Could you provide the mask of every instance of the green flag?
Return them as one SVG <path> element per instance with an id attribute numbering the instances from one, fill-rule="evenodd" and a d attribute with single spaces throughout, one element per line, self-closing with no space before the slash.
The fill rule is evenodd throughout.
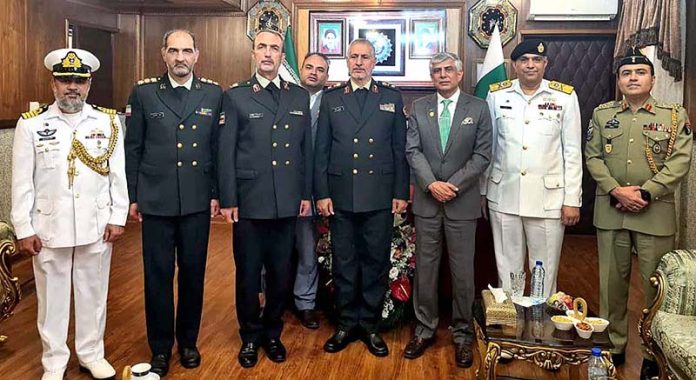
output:
<path id="1" fill-rule="evenodd" d="M 499 30 L 497 25 L 496 25 L 485 56 L 482 69 L 478 77 L 474 95 L 479 98 L 486 99 L 490 85 L 507 79 L 507 75 L 505 70 L 503 53 Z"/>
<path id="2" fill-rule="evenodd" d="M 300 83 L 300 81 L 297 58 L 292 38 L 291 26 L 288 26 L 285 33 L 284 46 L 285 58 L 279 70 L 279 73 L 284 80 L 298 84 Z"/>

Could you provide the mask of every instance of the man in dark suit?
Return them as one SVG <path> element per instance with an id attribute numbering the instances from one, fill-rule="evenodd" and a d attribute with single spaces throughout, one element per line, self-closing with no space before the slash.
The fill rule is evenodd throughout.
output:
<path id="1" fill-rule="evenodd" d="M 204 290 L 204 281 L 210 220 L 219 211 L 214 157 L 222 91 L 216 83 L 194 75 L 193 70 L 199 54 L 193 33 L 183 30 L 173 30 L 165 34 L 161 53 L 168 71 L 161 77 L 142 80 L 132 90 L 126 111 L 126 171 L 130 201 L 130 216 L 142 222 L 142 237 L 145 283 L 145 297 L 148 340 L 152 353 L 152 371 L 163 377 L 168 372 L 171 350 L 176 336 L 181 364 L 187 368 L 198 367 L 201 359 L 196 345 L 200 324 Z M 173 281 L 176 264 L 178 268 L 178 302 L 175 321 Z"/>
<path id="2" fill-rule="evenodd" d="M 233 224 L 233 250 L 236 267 L 236 306 L 242 344 L 238 359 L 243 368 L 256 365 L 259 346 L 265 350 L 268 358 L 275 362 L 283 362 L 286 358 L 286 350 L 280 339 L 283 325 L 282 316 L 285 303 L 290 291 L 291 273 L 291 258 L 298 215 L 307 216 L 310 210 L 312 157 L 309 97 L 307 91 L 279 77 L 278 71 L 284 57 L 282 36 L 276 31 L 266 30 L 256 33 L 252 54 L 257 70 L 250 80 L 233 85 L 223 96 L 224 123 L 219 134 L 220 149 L 218 156 L 221 210 L 227 221 Z M 258 293 L 262 268 L 266 269 L 266 304 L 261 317 Z"/>
<path id="3" fill-rule="evenodd" d="M 295 304 L 301 324 L 310 329 L 319 329 L 319 320 L 315 311 L 315 304 L 318 281 L 318 267 L 316 251 L 316 230 L 314 224 L 314 213 L 310 208 L 310 215 L 306 217 L 300 217 L 297 222 L 296 237 L 296 242 L 295 246 L 298 253 L 298 262 L 294 288 Z M 301 86 L 310 93 L 310 105 L 312 144 L 315 138 L 320 105 L 324 87 L 329 75 L 329 59 L 323 54 L 314 52 L 307 54 L 300 69 Z"/>
<path id="4" fill-rule="evenodd" d="M 405 349 L 404 356 L 410 359 L 419 358 L 434 341 L 438 323 L 438 282 L 443 239 L 447 241 L 453 292 L 453 304 L 452 333 L 455 346 L 455 359 L 458 366 L 468 368 L 472 363 L 472 307 L 474 299 L 474 261 L 476 221 L 480 214 L 479 178 L 489 164 L 491 151 L 491 119 L 486 102 L 461 92 L 458 86 L 463 76 L 462 63 L 457 55 L 441 51 L 430 59 L 431 80 L 438 93 L 417 99 L 412 105 L 406 144 L 406 155 L 415 178 L 415 187 L 413 209 L 415 216 L 416 238 L 416 270 L 414 286 L 414 309 L 418 322 L 414 336 Z"/>
<path id="5" fill-rule="evenodd" d="M 376 63 L 374 46 L 366 39 L 356 39 L 350 44 L 347 62 L 350 80 L 324 92 L 321 104 L 315 147 L 315 196 L 319 213 L 330 217 L 333 255 L 333 272 L 336 289 L 336 305 L 338 313 L 338 326 L 333 336 L 326 342 L 324 349 L 328 352 L 339 352 L 360 335 L 373 355 L 388 356 L 388 348 L 377 331 L 387 284 L 394 213 L 405 212 L 408 196 L 409 169 L 405 157 L 406 125 L 401 93 L 392 86 L 372 79 L 372 72 Z"/>

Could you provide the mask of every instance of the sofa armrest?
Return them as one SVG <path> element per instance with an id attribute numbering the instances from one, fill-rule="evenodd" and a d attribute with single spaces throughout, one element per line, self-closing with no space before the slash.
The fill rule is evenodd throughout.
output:
<path id="1" fill-rule="evenodd" d="M 691 316 L 696 316 L 696 250 L 674 250 L 664 255 L 661 260 L 656 271 L 664 279 L 664 297 L 661 303 L 660 310 L 670 313 L 675 314 Z"/>
<path id="2" fill-rule="evenodd" d="M 18 279 L 12 275 L 9 263 L 9 258 L 17 253 L 15 236 L 11 227 L 6 223 L 0 221 L 0 322 L 9 318 L 13 310 L 21 298 L 21 290 Z"/>

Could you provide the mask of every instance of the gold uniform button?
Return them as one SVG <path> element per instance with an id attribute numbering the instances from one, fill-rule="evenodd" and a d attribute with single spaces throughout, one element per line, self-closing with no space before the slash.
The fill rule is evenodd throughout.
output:
<path id="1" fill-rule="evenodd" d="M 287 123 L 284 127 L 286 130 L 290 128 L 290 127 Z"/>
<path id="2" fill-rule="evenodd" d="M 626 185 L 629 186 L 632 184 L 629 182 L 627 182 Z"/>
<path id="3" fill-rule="evenodd" d="M 285 148 L 289 148 L 290 144 L 288 143 L 286 143 L 285 146 Z"/>
<path id="4" fill-rule="evenodd" d="M 286 162 L 285 160 L 285 165 L 290 165 L 290 161 L 288 159 Z"/>
<path id="5" fill-rule="evenodd" d="M 371 159 L 375 158 L 374 157 L 374 154 L 369 154 L 368 158 Z"/>
<path id="6" fill-rule="evenodd" d="M 179 127 L 180 130 L 182 130 L 186 127 L 182 124 L 180 124 Z"/>
<path id="7" fill-rule="evenodd" d="M 353 169 L 352 172 L 354 175 L 358 174 L 358 170 L 357 169 Z"/>
<path id="8" fill-rule="evenodd" d="M 196 130 L 197 128 L 196 124 L 195 126 L 194 124 L 192 127 L 192 130 Z"/>
<path id="9" fill-rule="evenodd" d="M 195 142 L 192 144 L 193 148 L 195 148 L 199 145 Z"/>
<path id="10" fill-rule="evenodd" d="M 47 148 L 49 147 L 45 148 L 44 152 L 45 150 L 45 152 L 49 152 L 49 148 Z"/>
<path id="11" fill-rule="evenodd" d="M 183 164 L 180 160 L 178 163 L 177 161 L 177 166 L 180 167 L 184 166 L 183 165 Z"/>
<path id="12" fill-rule="evenodd" d="M 369 137 L 368 141 L 370 144 L 374 143 L 374 139 L 370 138 Z"/>
<path id="13" fill-rule="evenodd" d="M 369 172 L 367 172 L 371 175 L 375 173 L 374 172 L 373 170 L 369 170 Z"/>
<path id="14" fill-rule="evenodd" d="M 526 171 L 522 171 L 521 174 L 523 176 L 527 175 L 526 174 Z"/>
<path id="15" fill-rule="evenodd" d="M 353 142 L 357 144 L 359 142 L 358 138 L 354 138 L 353 141 Z"/>
<path id="16" fill-rule="evenodd" d="M 633 143 L 634 142 L 634 138 L 630 138 L 629 141 L 629 143 Z"/>
<path id="17" fill-rule="evenodd" d="M 627 160 L 627 164 L 632 164 L 632 161 L 631 160 Z"/>
<path id="18" fill-rule="evenodd" d="M 528 148 L 525 144 L 522 148 L 523 150 L 527 150 Z"/>
<path id="19" fill-rule="evenodd" d="M 360 156 L 356 153 L 354 153 L 353 156 L 354 159 L 356 159 Z"/>
<path id="20" fill-rule="evenodd" d="M 528 100 L 528 104 L 531 104 L 531 100 Z"/>
<path id="21" fill-rule="evenodd" d="M 181 149 L 182 147 L 183 149 L 183 145 L 180 141 L 178 144 L 177 142 L 177 148 Z"/>
<path id="22" fill-rule="evenodd" d="M 635 118 L 632 118 L 632 121 L 635 122 L 637 121 L 637 118 L 633 117 Z"/>
<path id="23" fill-rule="evenodd" d="M 198 165 L 197 161 L 193 160 L 195 161 L 192 161 L 192 166 L 194 166 L 194 167 Z"/>
<path id="24" fill-rule="evenodd" d="M 274 141 L 272 145 L 274 148 L 277 147 L 278 144 L 275 142 Z"/>
<path id="25" fill-rule="evenodd" d="M 272 129 L 276 130 L 277 129 L 277 125 L 273 125 L 272 128 Z"/>
<path id="26" fill-rule="evenodd" d="M 531 122 L 529 120 L 525 120 L 525 124 L 529 124 Z"/>
<path id="27" fill-rule="evenodd" d="M 273 160 L 272 163 L 273 166 L 276 166 L 277 165 L 277 161 Z"/>

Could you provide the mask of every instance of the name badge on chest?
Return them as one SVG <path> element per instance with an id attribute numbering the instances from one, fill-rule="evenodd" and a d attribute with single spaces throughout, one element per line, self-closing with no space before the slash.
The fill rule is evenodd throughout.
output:
<path id="1" fill-rule="evenodd" d="M 259 119 L 263 118 L 263 113 L 250 113 L 249 115 L 249 119 Z"/>

